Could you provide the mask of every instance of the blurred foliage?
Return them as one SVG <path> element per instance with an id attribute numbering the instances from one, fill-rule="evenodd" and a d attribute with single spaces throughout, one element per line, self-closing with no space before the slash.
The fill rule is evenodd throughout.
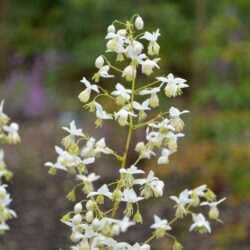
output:
<path id="1" fill-rule="evenodd" d="M 82 87 L 78 80 L 84 75 L 90 77 L 94 71 L 94 60 L 105 48 L 104 38 L 107 26 L 115 19 L 127 20 L 132 14 L 137 13 L 142 16 L 149 31 L 154 31 L 158 26 L 162 35 L 159 42 L 162 50 L 161 74 L 167 74 L 171 72 L 188 80 L 190 87 L 178 101 L 179 106 L 190 107 L 191 113 L 186 120 L 188 127 L 186 145 L 182 145 L 179 153 L 175 156 L 172 164 L 177 170 L 195 183 L 197 179 L 201 182 L 208 182 L 221 192 L 231 194 L 231 201 L 238 202 L 249 199 L 250 181 L 249 169 L 250 161 L 250 58 L 250 0 L 233 1 L 229 0 L 185 0 L 181 1 L 169 0 L 54 0 L 0 0 L 0 75 L 3 83 L 0 87 L 1 97 L 3 94 L 14 111 L 29 118 L 30 112 L 25 112 L 34 99 L 28 97 L 34 92 L 28 90 L 31 84 L 36 91 L 42 91 L 38 105 L 45 112 L 40 112 L 38 116 L 64 111 L 77 111 L 80 106 L 76 96 Z M 237 242 L 246 239 L 245 225 L 239 224 L 236 231 L 233 225 L 228 225 L 224 231 L 214 237 L 215 241 L 227 250 L 232 242 L 232 231 Z M 158 170 L 162 175 L 171 171 L 171 167 Z M 39 89 L 35 88 L 36 84 L 40 84 Z M 41 101 L 47 105 L 41 106 Z M 192 176 L 188 175 L 192 171 Z"/>

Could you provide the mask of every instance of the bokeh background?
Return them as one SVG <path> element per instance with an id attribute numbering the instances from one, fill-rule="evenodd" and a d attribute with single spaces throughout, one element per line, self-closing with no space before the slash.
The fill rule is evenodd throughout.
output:
<path id="1" fill-rule="evenodd" d="M 115 19 L 128 20 L 135 12 L 142 16 L 148 30 L 152 31 L 159 27 L 162 35 L 159 40 L 161 47 L 161 74 L 173 73 L 188 80 L 190 87 L 182 96 L 173 100 L 162 97 L 161 102 L 164 108 L 173 105 L 190 110 L 192 114 L 185 116 L 186 136 L 180 143 L 179 150 L 171 159 L 169 166 L 155 167 L 156 173 L 166 180 L 166 195 L 176 194 L 185 188 L 191 188 L 207 182 L 219 197 L 228 197 L 221 207 L 221 215 L 224 225 L 219 224 L 213 225 L 214 232 L 210 237 L 187 233 L 190 220 L 184 220 L 176 225 L 175 233 L 187 249 L 198 250 L 246 250 L 250 249 L 250 76 L 250 0 L 223 0 L 219 1 L 211 0 L 123 0 L 0 0 L 0 98 L 6 100 L 6 110 L 12 118 L 20 123 L 22 143 L 15 147 L 8 147 L 7 160 L 8 165 L 15 175 L 10 187 L 13 200 L 12 206 L 17 212 L 19 217 L 10 222 L 11 231 L 0 237 L 0 250 L 46 250 L 69 249 L 69 229 L 58 221 L 63 214 L 74 206 L 64 197 L 75 181 L 62 173 L 55 177 L 48 175 L 44 162 L 55 159 L 54 145 L 60 143 L 63 134 L 60 127 L 74 118 L 85 131 L 99 138 L 104 134 L 108 142 L 121 150 L 124 142 L 120 135 L 118 126 L 112 127 L 105 125 L 101 131 L 93 129 L 93 117 L 85 112 L 77 98 L 78 93 L 83 89 L 79 81 L 83 76 L 90 77 L 94 72 L 94 59 L 105 50 L 104 38 L 107 26 Z M 151 224 L 152 214 L 157 213 L 162 216 L 171 216 L 173 202 L 145 205 L 144 212 Z M 109 160 L 105 163 L 98 161 L 94 169 L 108 180 L 113 163 Z M 137 230 L 127 236 L 132 240 L 148 237 L 149 231 Z M 171 249 L 171 242 L 164 239 L 154 244 L 154 249 Z M 154 161 L 144 162 L 141 167 L 146 169 L 155 165 Z M 139 139 L 142 133 L 135 136 Z"/>

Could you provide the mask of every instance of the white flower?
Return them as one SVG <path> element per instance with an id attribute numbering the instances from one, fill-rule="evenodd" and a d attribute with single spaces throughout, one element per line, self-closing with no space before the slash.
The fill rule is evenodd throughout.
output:
<path id="1" fill-rule="evenodd" d="M 146 179 L 139 179 L 135 180 L 134 184 L 135 183 L 136 184 L 143 185 L 147 183 L 150 183 L 155 180 L 158 180 L 158 178 L 154 176 L 154 173 L 151 169 Z"/>
<path id="2" fill-rule="evenodd" d="M 8 139 L 8 143 L 13 144 L 19 143 L 21 139 L 20 138 L 18 133 L 19 127 L 20 126 L 16 123 L 12 122 L 8 127 L 7 125 L 2 128 L 7 132 L 8 132 L 7 139 Z"/>
<path id="3" fill-rule="evenodd" d="M 169 154 L 170 156 L 172 152 L 169 150 L 165 148 L 163 148 L 161 154 L 161 155 L 158 159 L 158 164 L 165 164 L 169 163 Z"/>
<path id="4" fill-rule="evenodd" d="M 133 175 L 138 174 L 142 174 L 146 173 L 144 171 L 137 168 L 137 167 L 133 165 L 129 168 L 122 168 L 119 170 L 120 174 L 126 174 Z"/>
<path id="5" fill-rule="evenodd" d="M 157 29 L 156 32 L 151 33 L 147 32 L 145 32 L 145 34 L 139 39 L 147 39 L 145 40 L 149 41 L 148 52 L 149 55 L 158 55 L 159 53 L 160 46 L 159 45 L 157 42 L 158 37 L 160 36 L 159 29 Z"/>
<path id="6" fill-rule="evenodd" d="M 142 30 L 144 26 L 144 24 L 143 19 L 139 16 L 138 16 L 135 21 L 135 26 L 138 30 Z"/>
<path id="7" fill-rule="evenodd" d="M 170 117 L 173 118 L 179 117 L 180 115 L 185 113 L 189 113 L 189 111 L 188 110 L 180 111 L 178 111 L 180 110 L 174 107 L 171 107 L 169 110 Z"/>
<path id="8" fill-rule="evenodd" d="M 77 129 L 75 123 L 74 119 L 70 124 L 70 125 L 69 129 L 68 127 L 64 127 L 62 128 L 71 134 L 71 135 L 76 136 L 85 136 L 82 131 L 82 129 Z"/>
<path id="9" fill-rule="evenodd" d="M 83 175 L 80 175 L 80 174 L 76 176 L 76 180 L 80 180 L 84 182 L 88 182 L 91 183 L 101 178 L 99 177 L 101 176 L 94 174 L 96 173 L 91 173 L 87 176 Z"/>
<path id="10" fill-rule="evenodd" d="M 219 204 L 223 202 L 226 198 L 225 197 L 221 199 L 222 200 L 211 202 L 203 202 L 199 205 L 204 206 L 208 206 L 210 207 L 209 214 L 209 218 L 211 219 L 218 220 L 219 216 L 219 211 L 217 207 Z"/>
<path id="11" fill-rule="evenodd" d="M 176 96 L 181 94 L 182 93 L 181 89 L 184 88 L 188 87 L 190 85 L 185 84 L 186 80 L 181 78 L 175 78 L 173 74 L 170 73 L 167 77 L 161 76 L 163 77 L 157 77 L 157 81 L 158 79 L 163 84 L 167 83 L 167 84 L 164 90 L 167 97 L 176 97 Z"/>
<path id="12" fill-rule="evenodd" d="M 120 126 L 124 126 L 129 124 L 128 121 L 129 114 L 130 115 L 135 117 L 137 116 L 126 109 L 124 108 L 122 109 L 117 112 L 115 112 L 114 117 L 115 115 L 115 120 L 118 120 L 118 122 Z"/>
<path id="13" fill-rule="evenodd" d="M 117 223 L 120 228 L 121 232 L 126 232 L 129 227 L 135 225 L 136 223 L 132 221 L 130 221 L 130 219 L 126 216 L 121 220 L 117 220 Z"/>
<path id="14" fill-rule="evenodd" d="M 133 81 L 136 77 L 136 68 L 132 67 L 132 65 L 127 65 L 129 66 L 125 67 L 124 71 L 123 69 L 122 77 L 125 77 L 127 81 Z"/>
<path id="15" fill-rule="evenodd" d="M 99 103 L 95 102 L 94 103 L 96 110 L 96 114 L 97 118 L 101 119 L 102 120 L 109 119 L 113 119 L 111 115 L 106 113 L 106 111 L 104 111 L 102 107 Z"/>
<path id="16" fill-rule="evenodd" d="M 96 59 L 95 64 L 96 68 L 100 68 L 99 69 L 103 67 L 104 63 L 104 61 L 103 56 L 98 56 Z"/>
<path id="17" fill-rule="evenodd" d="M 82 82 L 84 85 L 85 83 L 86 89 L 79 94 L 78 97 L 79 98 L 81 102 L 86 103 L 90 98 L 91 92 L 92 90 L 98 93 L 99 93 L 98 86 L 96 85 L 92 85 L 84 76 L 83 79 L 79 82 Z"/>
<path id="18" fill-rule="evenodd" d="M 150 246 L 147 244 L 140 245 L 139 243 L 135 243 L 134 245 L 127 248 L 129 250 L 150 250 Z"/>
<path id="19" fill-rule="evenodd" d="M 190 227 L 190 231 L 193 231 L 191 230 L 195 229 L 199 232 L 201 233 L 205 233 L 207 232 L 211 233 L 211 229 L 210 224 L 205 218 L 203 215 L 204 214 L 199 213 L 198 215 L 194 215 L 193 213 L 192 217 L 194 222 Z"/>
<path id="20" fill-rule="evenodd" d="M 156 87 L 154 88 L 142 90 L 139 94 L 142 95 L 150 95 L 149 103 L 150 107 L 154 108 L 158 106 L 159 106 L 159 99 L 157 95 L 158 91 L 159 93 L 161 89 L 159 88 L 161 87 Z"/>
<path id="21" fill-rule="evenodd" d="M 112 150 L 107 147 L 106 148 L 105 138 L 101 138 L 101 139 L 97 141 L 95 145 L 96 147 L 94 150 L 95 154 L 99 154 L 100 152 L 106 154 L 110 154 L 110 153 Z"/>
<path id="22" fill-rule="evenodd" d="M 90 195 L 89 193 L 87 197 L 89 198 L 90 197 L 98 195 L 106 196 L 107 198 L 111 199 L 112 195 L 112 194 L 109 190 L 107 185 L 105 184 L 101 186 L 96 192 L 91 192 Z"/>
<path id="23" fill-rule="evenodd" d="M 180 115 L 185 113 L 189 113 L 188 109 L 181 112 L 176 108 L 175 107 L 171 107 L 169 110 L 169 114 L 172 119 L 170 123 L 175 129 L 176 132 L 178 132 L 182 131 L 184 127 L 184 123 L 180 117 L 179 117 Z"/>
<path id="24" fill-rule="evenodd" d="M 50 162 L 46 162 L 45 165 L 47 167 L 53 168 L 65 171 L 67 171 L 67 168 L 60 163 L 58 162 L 54 163 Z"/>
<path id="25" fill-rule="evenodd" d="M 122 201 L 130 203 L 135 203 L 141 200 L 143 200 L 143 197 L 137 196 L 137 195 L 133 189 L 125 189 L 123 193 Z"/>
<path id="26" fill-rule="evenodd" d="M 200 202 L 200 197 L 204 197 L 205 196 L 205 192 L 207 188 L 207 185 L 202 185 L 198 187 L 197 187 L 190 191 L 189 192 L 190 195 L 192 199 L 192 206 L 198 206 Z"/>
<path id="27" fill-rule="evenodd" d="M 153 224 L 149 227 L 152 229 L 163 229 L 165 231 L 173 229 L 168 225 L 168 221 L 165 219 L 162 220 L 161 218 L 156 215 L 154 215 L 154 224 Z"/>
<path id="28" fill-rule="evenodd" d="M 176 206 L 174 207 L 177 207 L 176 213 L 176 217 L 177 216 L 181 218 L 183 218 L 183 215 L 187 213 L 185 206 L 191 202 L 193 201 L 189 198 L 189 191 L 190 190 L 186 189 L 180 193 L 179 197 L 175 196 L 170 196 L 170 199 L 174 200 L 176 202 Z"/>
<path id="29" fill-rule="evenodd" d="M 110 78 L 114 77 L 114 75 L 110 75 L 108 72 L 110 69 L 111 68 L 107 65 L 104 66 L 99 69 L 99 73 L 101 77 L 106 78 Z"/>
<path id="30" fill-rule="evenodd" d="M 139 121 L 143 121 L 147 116 L 146 112 L 144 111 L 150 110 L 149 103 L 149 99 L 146 100 L 141 104 L 135 101 L 133 103 L 133 107 L 134 109 L 139 111 Z"/>
<path id="31" fill-rule="evenodd" d="M 156 59 L 152 60 L 149 59 L 145 60 L 142 64 L 142 73 L 148 76 L 150 76 L 153 72 L 153 68 L 155 68 L 155 67 L 159 69 L 159 67 L 157 63 L 159 60 L 160 59 Z"/>
<path id="32" fill-rule="evenodd" d="M 118 54 L 125 53 L 126 51 L 124 47 L 124 43 L 128 40 L 127 39 L 124 35 L 124 30 L 119 30 L 117 34 L 116 34 L 113 32 L 109 32 L 105 38 L 105 39 L 109 39 L 109 40 L 106 45 L 107 49 L 106 53 L 107 52 L 114 52 Z"/>
<path id="33" fill-rule="evenodd" d="M 115 87 L 117 89 L 111 93 L 112 95 L 117 96 L 116 100 L 119 105 L 124 105 L 125 103 L 126 102 L 130 100 L 130 94 L 132 93 L 131 89 L 125 89 L 125 88 L 122 84 L 118 83 L 117 83 Z"/>
<path id="34" fill-rule="evenodd" d="M 180 133 L 174 134 L 173 132 L 169 132 L 166 136 L 167 140 L 167 145 L 172 152 L 173 152 L 177 150 L 177 141 L 179 137 L 183 137 L 186 136 L 182 133 Z"/>

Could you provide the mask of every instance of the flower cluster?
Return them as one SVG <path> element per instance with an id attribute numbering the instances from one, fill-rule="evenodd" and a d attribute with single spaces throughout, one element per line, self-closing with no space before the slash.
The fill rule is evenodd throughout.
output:
<path id="1" fill-rule="evenodd" d="M 128 130 L 123 153 L 119 153 L 107 146 L 105 138 L 96 139 L 77 128 L 75 122 L 71 122 L 69 127 L 62 127 L 68 134 L 62 141 L 63 148 L 56 146 L 57 159 L 55 163 L 49 162 L 45 163 L 51 174 L 56 174 L 57 170 L 63 170 L 74 175 L 78 184 L 68 193 L 67 198 L 72 201 L 76 201 L 76 189 L 80 188 L 86 197 L 76 203 L 73 210 L 63 216 L 62 221 L 71 228 L 71 240 L 76 244 L 71 248 L 75 250 L 91 249 L 130 250 L 147 250 L 151 248 L 149 244 L 154 238 L 169 237 L 173 240 L 173 249 L 177 250 L 183 247 L 173 235 L 168 232 L 172 230 L 173 223 L 187 215 L 192 215 L 193 221 L 190 230 L 195 229 L 202 233 L 211 231 L 210 224 L 201 213 L 190 210 L 199 206 L 210 206 L 209 219 L 219 220 L 219 212 L 217 205 L 224 200 L 217 201 L 213 192 L 205 184 L 192 190 L 184 190 L 178 197 L 174 196 L 169 197 L 175 202 L 175 216 L 172 220 L 162 219 L 154 214 L 154 222 L 150 227 L 153 231 L 152 235 L 143 242 L 130 243 L 117 241 L 116 236 L 127 231 L 129 227 L 134 226 L 138 223 L 143 223 L 143 216 L 140 211 L 140 204 L 146 199 L 163 197 L 165 183 L 157 177 L 152 169 L 146 174 L 139 166 L 142 159 L 156 158 L 156 162 L 160 165 L 169 163 L 169 157 L 178 150 L 178 138 L 183 137 L 184 123 L 181 116 L 189 111 L 185 110 L 181 111 L 174 107 L 168 108 L 165 112 L 161 112 L 154 116 L 155 112 L 149 112 L 160 106 L 159 94 L 164 91 L 166 98 L 175 97 L 182 94 L 182 89 L 188 87 L 185 80 L 170 73 L 166 76 L 155 77 L 154 81 L 148 84 L 141 85 L 143 75 L 147 77 L 152 75 L 156 69 L 159 69 L 159 57 L 160 47 L 157 40 L 160 35 L 159 29 L 153 32 L 141 32 L 144 26 L 144 22 L 140 16 L 136 15 L 129 21 L 125 22 L 115 21 L 108 27 L 106 38 L 107 54 L 112 53 L 116 55 L 116 61 L 118 66 L 114 66 L 105 55 L 98 56 L 95 62 L 96 72 L 90 81 L 84 77 L 81 81 L 85 87 L 78 97 L 85 107 L 96 116 L 95 126 L 101 127 L 104 121 L 109 120 Z M 119 163 L 120 168 L 117 172 L 118 178 L 113 182 L 104 184 L 95 189 L 94 183 L 101 177 L 92 171 L 90 165 L 103 155 L 109 155 L 114 157 Z M 143 129 L 145 133 L 145 140 L 137 142 L 134 148 L 138 158 L 132 163 L 128 163 L 128 155 L 131 144 L 132 134 L 138 129 Z M 97 84 L 102 79 L 110 82 L 114 81 L 116 73 L 120 82 L 115 82 L 114 86 L 110 92 Z M 111 112 L 102 107 L 101 97 L 115 103 L 116 109 Z M 123 212 L 123 217 L 117 215 L 118 210 Z"/>
<path id="2" fill-rule="evenodd" d="M 16 217 L 16 213 L 11 209 L 9 207 L 10 202 L 11 204 L 11 199 L 9 194 L 6 189 L 8 186 L 4 183 L 4 179 L 8 181 L 12 178 L 12 172 L 9 171 L 6 166 L 4 159 L 4 152 L 1 148 L 0 151 L 0 233 L 2 233 L 7 230 L 9 229 L 9 227 L 6 223 L 6 221 L 14 217 Z M 20 142 L 20 138 L 18 134 L 18 130 L 19 128 L 18 124 L 14 122 L 10 123 L 10 119 L 3 111 L 4 101 L 2 100 L 0 104 L 0 143 L 3 144 L 15 144 L 19 142 Z"/>

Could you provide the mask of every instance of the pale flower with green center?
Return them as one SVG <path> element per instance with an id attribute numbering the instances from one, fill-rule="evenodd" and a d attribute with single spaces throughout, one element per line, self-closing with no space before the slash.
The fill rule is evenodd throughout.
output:
<path id="1" fill-rule="evenodd" d="M 85 103 L 89 101 L 92 90 L 93 91 L 97 93 L 99 93 L 98 86 L 90 83 L 84 76 L 83 79 L 79 82 L 82 82 L 86 87 L 86 89 L 79 94 L 78 97 L 81 102 Z"/>
<path id="2" fill-rule="evenodd" d="M 200 233 L 202 234 L 205 233 L 211 233 L 211 229 L 209 221 L 206 220 L 203 214 L 200 213 L 196 215 L 194 214 L 192 215 L 193 221 L 194 222 L 190 227 L 190 231 L 194 230 L 194 229 Z"/>

